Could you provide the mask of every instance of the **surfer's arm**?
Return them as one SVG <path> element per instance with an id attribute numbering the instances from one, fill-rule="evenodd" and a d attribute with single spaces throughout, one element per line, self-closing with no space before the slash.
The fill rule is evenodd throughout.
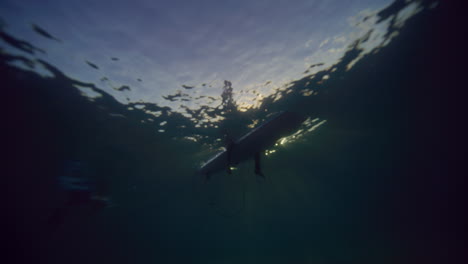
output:
<path id="1" fill-rule="evenodd" d="M 264 174 L 262 173 L 261 166 L 261 154 L 260 152 L 256 152 L 255 155 L 254 160 L 255 158 L 255 174 L 260 176 L 264 177 Z"/>

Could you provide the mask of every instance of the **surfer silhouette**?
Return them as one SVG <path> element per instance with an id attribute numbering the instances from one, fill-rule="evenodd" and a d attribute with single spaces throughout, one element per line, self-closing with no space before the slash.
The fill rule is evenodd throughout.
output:
<path id="1" fill-rule="evenodd" d="M 305 116 L 291 112 L 280 112 L 275 115 L 237 140 L 231 140 L 227 135 L 226 140 L 226 149 L 216 155 L 208 161 L 199 169 L 199 173 L 209 178 L 211 174 L 226 170 L 230 175 L 231 171 L 230 167 L 253 158 L 255 165 L 255 174 L 264 177 L 264 175 L 261 169 L 261 153 L 270 147 L 274 145 L 277 140 L 297 130 L 305 119 Z"/>
<path id="2" fill-rule="evenodd" d="M 264 177 L 261 166 L 261 153 L 273 145 L 278 139 L 289 134 L 298 128 L 306 118 L 302 115 L 286 111 L 278 113 L 258 127 L 252 130 L 237 140 L 233 139 L 228 132 L 232 132 L 239 129 L 239 120 L 242 118 L 236 110 L 236 106 L 233 97 L 233 90 L 231 81 L 225 80 L 222 95 L 221 93 L 222 101 L 221 105 L 224 112 L 219 113 L 225 116 L 224 129 L 222 130 L 224 135 L 225 150 L 217 154 L 207 162 L 199 169 L 199 173 L 206 176 L 206 180 L 210 178 L 211 174 L 221 171 L 225 171 L 229 174 L 232 174 L 231 167 L 250 159 L 253 159 L 255 164 L 255 174 Z"/>

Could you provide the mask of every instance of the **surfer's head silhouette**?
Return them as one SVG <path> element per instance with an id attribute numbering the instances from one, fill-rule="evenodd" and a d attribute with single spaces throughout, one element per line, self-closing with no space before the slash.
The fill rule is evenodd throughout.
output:
<path id="1" fill-rule="evenodd" d="M 221 106 L 223 106 L 223 110 L 224 109 L 229 112 L 235 109 L 235 103 L 233 99 L 233 90 L 231 81 L 225 80 L 224 83 L 223 91 L 221 97 L 222 97 L 222 101 Z"/>

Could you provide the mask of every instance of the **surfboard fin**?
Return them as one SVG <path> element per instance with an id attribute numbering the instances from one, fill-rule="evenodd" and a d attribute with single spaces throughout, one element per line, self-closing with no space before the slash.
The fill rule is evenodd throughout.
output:
<path id="1" fill-rule="evenodd" d="M 255 174 L 260 176 L 264 178 L 265 177 L 261 170 L 261 161 L 260 163 L 261 159 L 260 152 L 256 152 L 255 155 Z"/>

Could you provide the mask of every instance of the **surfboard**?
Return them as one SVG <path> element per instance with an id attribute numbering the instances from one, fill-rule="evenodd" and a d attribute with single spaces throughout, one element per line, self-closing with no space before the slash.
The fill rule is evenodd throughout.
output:
<path id="1" fill-rule="evenodd" d="M 206 162 L 202 166 L 199 170 L 199 173 L 208 177 L 213 174 L 227 170 L 229 166 L 233 166 L 250 159 L 254 159 L 256 154 L 260 153 L 274 145 L 277 140 L 292 133 L 297 130 L 302 123 L 306 118 L 299 114 L 292 112 L 284 111 L 277 114 L 257 127 L 253 129 L 232 143 L 230 147 L 230 155 L 227 149 L 220 152 Z"/>

